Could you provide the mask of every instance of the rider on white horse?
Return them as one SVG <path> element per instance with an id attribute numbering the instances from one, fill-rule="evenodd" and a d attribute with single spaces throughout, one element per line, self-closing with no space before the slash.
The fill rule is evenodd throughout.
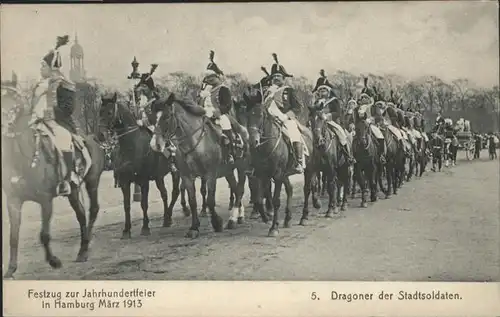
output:
<path id="1" fill-rule="evenodd" d="M 264 104 L 269 114 L 281 122 L 288 133 L 294 151 L 296 156 L 296 163 L 293 172 L 297 174 L 303 173 L 304 169 L 304 151 L 302 137 L 296 120 L 302 109 L 302 105 L 297 100 L 293 90 L 290 86 L 286 85 L 286 77 L 293 77 L 293 75 L 287 73 L 283 65 L 279 65 L 277 56 L 274 52 L 272 55 L 275 62 L 271 68 L 271 72 L 272 84 L 265 93 Z"/>
<path id="2" fill-rule="evenodd" d="M 58 90 L 61 86 L 68 91 L 75 92 L 75 85 L 64 77 L 60 70 L 62 63 L 58 48 L 68 43 L 69 39 L 67 35 L 62 37 L 57 37 L 57 42 L 54 50 L 50 50 L 42 59 L 40 73 L 42 78 L 38 83 L 35 89 L 33 101 L 33 117 L 30 124 L 41 121 L 51 130 L 53 138 L 54 146 L 61 151 L 63 160 L 66 167 L 66 173 L 61 176 L 62 180 L 56 190 L 56 195 L 66 196 L 71 193 L 71 188 L 70 184 L 73 167 L 73 142 L 72 135 L 68 128 L 61 126 L 62 122 L 72 122 L 71 118 L 71 113 L 68 114 L 65 107 L 72 107 L 72 105 L 58 104 Z"/>

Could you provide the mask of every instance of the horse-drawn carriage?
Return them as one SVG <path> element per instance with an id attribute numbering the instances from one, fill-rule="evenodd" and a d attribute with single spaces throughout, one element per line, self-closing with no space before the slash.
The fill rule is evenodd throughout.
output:
<path id="1" fill-rule="evenodd" d="M 475 150 L 475 142 L 473 134 L 470 128 L 470 124 L 469 120 L 465 120 L 461 118 L 457 122 L 454 129 L 455 131 L 455 135 L 458 148 L 459 149 L 465 150 L 467 159 L 472 160 L 474 156 Z"/>

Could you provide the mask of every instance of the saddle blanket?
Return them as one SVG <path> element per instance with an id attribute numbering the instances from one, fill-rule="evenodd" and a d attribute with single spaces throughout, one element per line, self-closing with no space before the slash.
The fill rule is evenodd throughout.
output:
<path id="1" fill-rule="evenodd" d="M 330 121 L 327 122 L 327 123 L 332 129 L 332 130 L 335 134 L 339 140 L 340 143 L 342 144 L 346 144 L 348 140 L 348 137 L 349 133 L 346 129 L 339 125 Z"/>
<path id="2" fill-rule="evenodd" d="M 74 163 L 72 167 L 67 167 L 63 159 L 62 151 L 56 146 L 56 137 L 52 131 L 42 122 L 40 122 L 33 128 L 41 135 L 46 136 L 50 139 L 50 143 L 51 149 L 58 157 L 59 169 L 62 175 L 66 174 L 69 168 L 73 169 L 72 170 L 71 181 L 78 185 L 82 183 L 84 178 L 87 174 L 90 169 L 92 161 L 90 153 L 85 144 L 83 138 L 77 135 L 72 134 Z M 81 153 L 81 157 L 76 155 L 75 147 Z"/>

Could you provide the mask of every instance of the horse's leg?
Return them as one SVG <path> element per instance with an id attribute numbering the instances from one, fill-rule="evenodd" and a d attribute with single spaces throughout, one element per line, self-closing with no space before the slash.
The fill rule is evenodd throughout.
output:
<path id="1" fill-rule="evenodd" d="M 171 196 L 172 196 L 170 204 L 168 208 L 168 213 L 170 217 L 171 218 L 173 214 L 173 210 L 179 196 L 180 190 L 180 177 L 179 173 L 171 173 L 172 177 L 172 189 Z M 184 215 L 187 217 L 190 216 L 190 211 L 187 207 L 186 210 L 182 210 L 187 212 L 189 213 Z"/>
<path id="2" fill-rule="evenodd" d="M 396 164 L 395 159 L 390 159 L 392 160 L 388 160 L 388 162 L 386 166 L 386 176 L 387 188 L 385 192 L 385 199 L 389 199 L 392 193 L 393 189 L 393 182 L 395 167 Z"/>
<path id="3" fill-rule="evenodd" d="M 268 218 L 272 218 L 272 213 L 274 213 L 273 201 L 271 185 L 271 179 L 267 177 L 264 189 L 264 197 L 266 201 L 265 200 L 266 211 Z"/>
<path id="4" fill-rule="evenodd" d="M 13 278 L 13 274 L 16 272 L 18 264 L 18 257 L 19 235 L 21 223 L 21 216 L 22 202 L 15 196 L 8 197 L 7 204 L 10 226 L 10 255 L 8 269 L 3 278 Z"/>
<path id="5" fill-rule="evenodd" d="M 125 226 L 122 235 L 122 239 L 130 239 L 131 237 L 131 217 L 130 213 L 131 205 L 130 198 L 131 200 L 131 182 L 128 178 L 125 182 L 125 180 L 121 182 L 120 187 L 122 191 L 125 216 Z"/>
<path id="6" fill-rule="evenodd" d="M 349 186 L 350 186 L 349 181 L 350 173 L 349 175 L 349 167 L 346 163 L 339 171 L 339 178 L 338 178 L 340 185 L 339 189 L 341 197 L 341 203 L 340 210 L 342 211 L 346 211 L 347 209 L 347 196 L 349 192 Z"/>
<path id="7" fill-rule="evenodd" d="M 338 214 L 339 210 L 338 211 L 337 200 L 337 193 L 336 174 L 333 168 L 334 167 L 329 167 L 330 170 L 328 170 L 327 175 L 328 193 L 329 197 L 328 208 L 327 212 L 325 216 L 327 218 L 332 218 L 334 214 Z"/>
<path id="8" fill-rule="evenodd" d="M 284 224 L 284 228 L 290 228 L 291 226 L 290 222 L 292 218 L 292 213 L 291 209 L 293 194 L 293 187 L 288 177 L 287 176 L 284 180 L 285 190 L 287 198 L 286 199 L 285 217 Z"/>
<path id="9" fill-rule="evenodd" d="M 235 199 L 235 204 L 239 211 L 238 217 L 237 221 L 239 225 L 244 223 L 245 213 L 245 208 L 242 202 L 246 180 L 247 179 L 246 172 L 244 168 L 239 168 L 241 169 L 237 169 L 238 173 L 238 178 L 236 194 Z"/>
<path id="10" fill-rule="evenodd" d="M 235 193 L 230 187 L 230 192 L 229 203 L 228 210 L 232 210 L 234 206 L 235 197 Z"/>
<path id="11" fill-rule="evenodd" d="M 310 197 L 312 178 L 315 178 L 314 177 L 318 178 L 318 177 L 317 173 L 315 173 L 308 169 L 307 168 L 304 174 L 304 179 L 303 192 L 304 198 L 302 216 L 300 221 L 299 224 L 304 226 L 307 225 L 308 221 L 309 207 L 309 195 Z"/>
<path id="12" fill-rule="evenodd" d="M 74 210 L 80 227 L 81 241 L 80 247 L 79 251 L 77 255 L 76 262 L 83 262 L 87 261 L 88 255 L 89 239 L 86 218 L 86 213 L 84 207 L 81 202 L 79 198 L 79 188 L 75 185 L 71 183 L 71 193 L 68 197 L 68 200 L 71 206 Z"/>
<path id="13" fill-rule="evenodd" d="M 185 196 L 186 190 L 185 186 L 183 182 L 182 183 L 181 181 L 180 186 L 181 204 L 182 210 L 185 217 L 189 217 L 191 215 L 191 211 L 190 208 L 188 208 Z"/>
<path id="14" fill-rule="evenodd" d="M 259 180 L 252 176 L 251 178 L 249 175 L 248 179 L 248 183 L 250 191 L 250 200 L 252 207 L 252 211 L 250 217 L 250 219 L 258 219 L 260 216 L 259 212 L 257 209 L 256 205 L 255 205 L 258 198 L 257 191 L 258 193 Z"/>
<path id="15" fill-rule="evenodd" d="M 200 222 L 198 217 L 196 197 L 195 184 L 195 179 L 188 176 L 182 176 L 182 182 L 188 194 L 189 205 L 191 210 L 192 224 L 189 230 L 186 235 L 186 237 L 193 238 L 197 238 L 199 235 L 199 230 Z"/>
<path id="16" fill-rule="evenodd" d="M 215 200 L 216 192 L 217 178 L 215 173 L 213 173 L 207 177 L 205 183 L 207 190 L 207 201 L 206 203 L 210 213 L 212 226 L 215 232 L 223 232 L 223 220 L 218 214 L 215 209 Z M 231 185 L 234 191 L 236 187 L 236 182 L 233 174 L 231 174 L 232 178 L 231 181 L 227 180 Z"/>
<path id="17" fill-rule="evenodd" d="M 149 180 L 145 179 L 140 185 L 141 193 L 141 206 L 143 213 L 143 225 L 141 229 L 141 235 L 145 236 L 149 236 L 151 234 L 149 226 L 148 208 Z"/>
<path id="18" fill-rule="evenodd" d="M 89 212 L 89 220 L 87 228 L 89 240 L 89 245 L 92 238 L 93 230 L 98 213 L 100 208 L 98 200 L 98 188 L 100 175 L 95 177 L 90 180 L 85 182 L 85 184 L 90 203 Z"/>
<path id="19" fill-rule="evenodd" d="M 274 209 L 273 220 L 272 225 L 269 231 L 268 236 L 273 237 L 277 237 L 279 234 L 279 228 L 278 230 L 279 225 L 278 221 L 279 217 L 280 199 L 281 190 L 283 182 L 281 179 L 275 179 L 275 185 L 273 199 L 273 205 Z"/>
<path id="20" fill-rule="evenodd" d="M 232 204 L 234 205 L 230 213 L 230 217 L 227 224 L 226 228 L 228 229 L 232 229 L 236 228 L 236 225 L 237 219 L 239 215 L 239 210 L 237 206 L 237 205 Z M 233 173 L 229 173 L 226 177 L 226 179 L 230 187 L 232 192 L 235 193 L 238 191 L 237 186 L 238 188 L 238 183 L 237 183 Z"/>
<path id="21" fill-rule="evenodd" d="M 356 173 L 356 179 L 358 184 L 359 184 L 361 192 L 361 206 L 362 208 L 366 208 L 367 207 L 366 196 L 366 186 L 365 175 L 363 175 L 363 169 L 358 165 L 359 166 L 355 169 Z"/>
<path id="22" fill-rule="evenodd" d="M 370 199 L 372 203 L 377 201 L 378 185 L 378 181 L 380 170 L 379 165 L 375 164 L 370 168 L 369 175 Z"/>
<path id="23" fill-rule="evenodd" d="M 314 208 L 318 210 L 321 208 L 321 204 L 318 195 L 320 194 L 319 191 L 320 190 L 312 190 L 312 203 Z M 322 180 L 318 178 L 313 176 L 311 179 L 311 185 L 310 185 L 312 189 L 316 188 L 320 188 L 317 186 L 322 186 L 320 185 L 322 181 Z"/>
<path id="24" fill-rule="evenodd" d="M 355 198 L 356 190 L 356 183 L 358 182 L 357 178 L 358 176 L 357 171 L 358 169 L 357 164 L 354 164 L 352 168 L 351 183 L 351 199 L 353 199 Z"/>
<path id="25" fill-rule="evenodd" d="M 200 213 L 200 217 L 206 217 L 208 216 L 207 211 L 207 181 L 205 177 L 202 177 L 201 180 L 200 192 L 202 196 L 202 208 Z"/>
<path id="26" fill-rule="evenodd" d="M 260 178 L 254 178 L 255 185 L 254 188 L 255 189 L 254 196 L 254 210 L 256 210 L 260 215 L 263 222 L 267 224 L 269 220 L 269 218 L 267 214 L 264 210 L 263 201 L 264 193 L 266 189 L 266 186 L 265 186 L 267 178 L 265 180 Z"/>
<path id="27" fill-rule="evenodd" d="M 168 198 L 168 194 L 165 183 L 164 178 L 160 177 L 158 177 L 155 181 L 156 186 L 160 194 L 163 204 L 164 214 L 163 223 L 163 227 L 170 227 L 172 224 L 172 214 L 170 208 L 169 210 Z"/>
<path id="28" fill-rule="evenodd" d="M 62 265 L 61 261 L 53 254 L 50 245 L 51 236 L 50 233 L 50 226 L 53 210 L 53 198 L 48 198 L 43 202 L 41 203 L 42 221 L 42 226 L 40 234 L 40 239 L 44 249 L 46 261 L 49 263 L 52 268 L 60 268 Z"/>

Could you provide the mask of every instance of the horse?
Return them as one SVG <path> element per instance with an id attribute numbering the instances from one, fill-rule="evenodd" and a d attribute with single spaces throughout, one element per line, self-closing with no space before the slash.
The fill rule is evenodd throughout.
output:
<path id="1" fill-rule="evenodd" d="M 40 239 L 44 249 L 46 260 L 52 268 L 60 268 L 62 264 L 61 260 L 52 252 L 50 245 L 51 238 L 50 227 L 53 211 L 53 200 L 56 196 L 56 188 L 60 180 L 59 155 L 49 136 L 42 127 L 43 121 L 30 125 L 34 104 L 27 107 L 27 101 L 14 96 L 21 96 L 14 87 L 2 87 L 12 92 L 2 96 L 1 102 L 2 108 L 11 107 L 9 120 L 2 136 L 2 186 L 7 198 L 7 204 L 10 226 L 10 256 L 8 268 L 4 278 L 12 278 L 18 267 L 18 257 L 19 235 L 21 223 L 21 210 L 25 201 L 32 201 L 38 203 L 41 207 L 41 217 L 42 223 L 40 235 Z M 79 223 L 81 240 L 80 247 L 76 258 L 76 262 L 86 262 L 89 255 L 89 246 L 91 241 L 93 228 L 99 212 L 98 189 L 105 162 L 104 151 L 92 136 L 86 136 L 82 140 L 90 155 L 91 164 L 85 168 L 86 173 L 77 173 L 81 179 L 81 183 L 71 182 L 71 192 L 67 197 Z M 85 208 L 82 204 L 81 186 L 82 182 L 85 186 L 90 203 L 89 210 L 89 220 L 87 225 Z M 75 146 L 75 157 L 77 161 L 85 158 L 79 146 Z M 60 101 L 58 89 L 58 103 Z"/>
<path id="2" fill-rule="evenodd" d="M 400 180 L 404 171 L 404 150 L 403 145 L 391 131 L 391 127 L 383 123 L 380 127 L 386 142 L 386 156 L 387 162 L 385 166 L 387 185 L 387 189 L 384 188 L 382 182 L 380 182 L 380 186 L 385 195 L 386 198 L 390 198 L 391 194 L 396 195 L 401 183 Z M 394 111 L 393 106 L 387 106 L 382 102 L 377 102 L 374 106 L 379 118 L 383 118 L 388 112 Z M 391 116 L 395 117 L 394 112 Z"/>
<path id="3" fill-rule="evenodd" d="M 347 194 L 349 190 L 350 181 L 349 176 L 349 164 L 345 154 L 341 151 L 339 142 L 335 133 L 328 125 L 324 114 L 320 111 L 312 114 L 311 125 L 313 129 L 313 141 L 316 149 L 314 152 L 318 169 L 322 172 L 322 176 L 326 176 L 326 185 L 329 197 L 328 210 L 325 217 L 329 218 L 339 213 L 338 209 L 339 203 L 342 211 L 347 211 Z"/>
<path id="4" fill-rule="evenodd" d="M 378 194 L 377 182 L 381 177 L 382 167 L 379 150 L 375 138 L 372 134 L 370 124 L 364 119 L 362 119 L 363 114 L 360 106 L 356 106 L 354 110 L 355 134 L 353 141 L 353 150 L 356 161 L 354 169 L 356 179 L 361 188 L 361 207 L 365 208 L 367 207 L 366 198 L 366 180 L 370 189 L 370 194 L 371 202 L 377 201 L 377 192 Z"/>
<path id="5" fill-rule="evenodd" d="M 190 99 L 186 98 L 178 98 L 173 92 L 166 98 L 162 98 L 153 103 L 153 110 L 156 115 L 157 121 L 155 126 L 154 141 L 151 143 L 162 149 L 168 141 L 175 143 L 177 148 L 176 157 L 181 179 L 188 193 L 188 197 L 192 218 L 192 224 L 185 237 L 194 238 L 199 237 L 199 229 L 200 225 L 197 208 L 195 186 L 195 179 L 199 177 L 206 181 L 207 195 L 207 204 L 210 214 L 212 226 L 215 232 L 223 232 L 222 219 L 215 210 L 216 183 L 218 178 L 225 177 L 236 196 L 233 208 L 226 229 L 234 229 L 236 225 L 244 223 L 244 208 L 241 202 L 244 190 L 245 180 L 245 175 L 247 164 L 245 155 L 240 158 L 236 157 L 234 164 L 226 164 L 218 134 L 215 130 L 221 128 L 210 124 L 203 108 Z M 246 129 L 242 127 L 236 122 L 231 121 L 233 128 L 241 135 L 242 139 L 246 139 Z M 238 174 L 237 182 L 234 173 L 236 167 Z"/>
<path id="6" fill-rule="evenodd" d="M 263 98 L 263 91 L 258 89 L 254 86 L 250 86 L 243 95 L 247 108 L 247 114 L 248 120 L 247 125 L 250 132 L 250 143 L 252 151 L 252 162 L 255 169 L 255 175 L 259 183 L 257 187 L 258 191 L 255 206 L 260 214 L 263 221 L 267 223 L 267 216 L 263 209 L 262 202 L 262 198 L 270 187 L 271 180 L 274 180 L 274 191 L 272 201 L 274 211 L 273 216 L 272 225 L 267 236 L 274 237 L 279 235 L 278 223 L 280 204 L 281 204 L 280 197 L 282 187 L 284 184 L 287 197 L 285 211 L 284 227 L 289 229 L 291 218 L 291 201 L 293 193 L 293 187 L 289 180 L 290 170 L 295 159 L 291 153 L 288 145 L 283 136 L 283 130 L 279 123 L 270 115 L 264 107 Z M 304 198 L 306 201 L 311 189 L 315 169 L 311 168 L 311 154 L 306 163 L 304 189 Z M 312 155 L 312 134 L 309 129 L 302 127 L 302 135 L 305 139 L 307 148 Z M 308 221 L 307 217 L 308 211 L 305 203 L 300 224 L 305 225 Z"/>
<path id="7" fill-rule="evenodd" d="M 172 223 L 172 214 L 175 203 L 179 195 L 179 187 L 180 177 L 178 173 L 171 173 L 169 161 L 164 156 L 151 150 L 150 145 L 152 134 L 146 127 L 140 127 L 137 123 L 134 115 L 125 103 L 117 100 L 117 94 L 110 96 L 102 96 L 101 100 L 99 132 L 99 136 L 102 141 L 109 139 L 109 131 L 116 133 L 118 141 L 119 152 L 115 164 L 115 170 L 119 185 L 122 191 L 125 217 L 125 224 L 121 239 L 131 239 L 130 199 L 131 195 L 130 185 L 134 183 L 140 186 L 141 194 L 141 206 L 143 213 L 143 223 L 140 235 L 146 236 L 150 235 L 148 211 L 149 182 L 154 180 L 159 191 L 164 205 L 164 212 L 163 227 L 170 227 Z M 172 177 L 172 200 L 168 205 L 168 195 L 163 177 L 170 173 Z"/>

